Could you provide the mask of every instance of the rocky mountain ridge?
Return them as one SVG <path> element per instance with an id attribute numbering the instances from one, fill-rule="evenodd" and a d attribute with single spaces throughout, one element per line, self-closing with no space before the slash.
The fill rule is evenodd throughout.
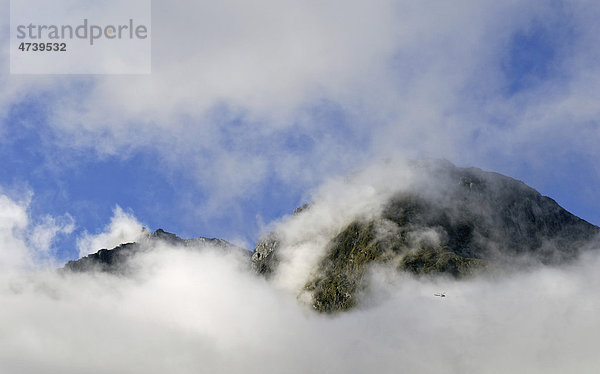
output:
<path id="1" fill-rule="evenodd" d="M 250 254 L 247 250 L 238 247 L 222 239 L 200 237 L 192 239 L 183 239 L 172 233 L 167 232 L 161 229 L 157 229 L 156 231 L 146 236 L 142 242 L 138 242 L 124 243 L 112 249 L 101 249 L 97 252 L 74 261 L 70 261 L 64 266 L 64 270 L 76 272 L 93 271 L 93 270 L 114 273 L 121 273 L 126 272 L 126 268 L 128 263 L 135 255 L 148 249 L 155 244 L 164 243 L 169 245 L 176 246 L 201 249 L 207 246 L 222 248 L 225 250 L 234 250 Z"/>

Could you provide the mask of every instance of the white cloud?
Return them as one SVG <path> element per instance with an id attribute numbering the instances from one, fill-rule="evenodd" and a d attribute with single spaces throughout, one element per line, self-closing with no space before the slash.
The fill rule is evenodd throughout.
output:
<path id="1" fill-rule="evenodd" d="M 59 234 L 71 234 L 75 228 L 74 218 L 67 214 L 66 216 L 55 218 L 48 215 L 42 218 L 42 222 L 34 227 L 28 235 L 28 243 L 37 251 L 41 253 L 48 253 L 51 249 L 54 238 Z"/>
<path id="2" fill-rule="evenodd" d="M 9 108 L 34 92 L 44 93 L 52 128 L 64 149 L 91 150 L 124 158 L 141 149 L 156 152 L 168 170 L 174 167 L 193 177 L 209 198 L 201 209 L 205 217 L 213 215 L 256 192 L 273 178 L 299 190 L 317 185 L 332 172 L 342 174 L 374 159 L 395 156 L 448 158 L 459 164 L 473 164 L 510 173 L 528 161 L 532 173 L 551 178 L 550 169 L 573 154 L 593 164 L 598 157 L 598 87 L 599 66 L 595 63 L 600 52 L 597 28 L 598 2 L 589 1 L 554 4 L 536 0 L 503 2 L 463 0 L 451 3 L 380 0 L 368 2 L 265 0 L 251 3 L 230 0 L 221 2 L 153 1 L 153 73 L 148 76 L 109 76 L 61 78 L 4 76 L 0 97 L 0 107 Z M 514 95 L 509 93 L 507 73 L 515 35 L 530 35 L 552 40 L 551 74 Z M 290 146 L 289 139 L 302 139 L 299 146 Z"/>
<path id="3" fill-rule="evenodd" d="M 101 249 L 111 249 L 121 244 L 139 241 L 147 232 L 143 226 L 137 220 L 132 214 L 123 211 L 121 207 L 116 206 L 113 212 L 113 216 L 110 222 L 101 233 L 95 234 L 90 234 L 86 232 L 77 240 L 77 246 L 79 250 L 79 256 L 83 257 L 96 252 Z"/>
<path id="4" fill-rule="evenodd" d="M 417 280 L 380 269 L 372 277 L 372 294 L 364 308 L 332 317 L 315 314 L 298 302 L 292 294 L 275 289 L 270 283 L 247 272 L 243 256 L 210 249 L 199 251 L 163 247 L 137 258 L 141 271 L 133 279 L 97 274 L 60 275 L 41 273 L 29 278 L 0 283 L 0 347 L 0 369 L 9 373 L 62 372 L 195 373 L 199 372 L 244 373 L 368 372 L 396 373 L 399 367 L 409 372 L 488 373 L 561 373 L 574 370 L 580 373 L 593 373 L 600 363 L 595 350 L 596 332 L 600 326 L 597 299 L 592 296 L 600 284 L 598 255 L 591 256 L 578 263 L 558 269 L 542 268 L 527 273 L 457 282 L 446 280 Z M 448 297 L 442 299 L 432 295 L 443 290 Z"/>
<path id="5" fill-rule="evenodd" d="M 16 268 L 21 268 L 28 265 L 31 260 L 24 240 L 25 236 L 25 231 L 29 222 L 26 210 L 28 205 L 27 201 L 19 203 L 14 201 L 5 195 L 0 194 L 0 241 L 1 245 L 0 262 L 0 272 L 6 272 Z"/>
<path id="6" fill-rule="evenodd" d="M 40 268 L 51 266 L 55 266 L 53 242 L 58 234 L 68 235 L 72 233 L 75 227 L 74 219 L 69 214 L 59 217 L 45 216 L 40 219 L 38 225 L 36 218 L 30 216 L 29 208 L 33 195 L 32 191 L 27 191 L 16 197 L 3 194 L 0 187 L 0 272 L 13 273 L 17 271 L 33 271 Z"/>

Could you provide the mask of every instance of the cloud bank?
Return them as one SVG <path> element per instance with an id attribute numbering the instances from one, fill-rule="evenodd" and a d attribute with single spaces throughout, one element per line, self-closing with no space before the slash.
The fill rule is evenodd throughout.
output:
<path id="1" fill-rule="evenodd" d="M 593 296 L 600 282 L 596 269 L 600 264 L 597 254 L 562 269 L 542 268 L 530 273 L 495 279 L 482 278 L 465 282 L 417 280 L 380 269 L 374 271 L 369 299 L 363 308 L 333 317 L 318 315 L 298 302 L 293 294 L 282 291 L 248 272 L 241 258 L 212 249 L 197 251 L 163 247 L 136 259 L 143 265 L 132 279 L 100 274 L 72 274 L 38 273 L 28 277 L 3 279 L 0 285 L 0 367 L 6 373 L 73 373 L 86 372 L 163 373 L 167 371 L 237 373 L 290 373 L 375 371 L 385 373 L 401 370 L 425 373 L 443 372 L 454 373 L 561 373 L 567 371 L 593 373 L 600 363 L 594 350 L 600 320 L 597 311 L 600 306 Z M 448 297 L 442 299 L 432 295 L 444 291 Z"/>

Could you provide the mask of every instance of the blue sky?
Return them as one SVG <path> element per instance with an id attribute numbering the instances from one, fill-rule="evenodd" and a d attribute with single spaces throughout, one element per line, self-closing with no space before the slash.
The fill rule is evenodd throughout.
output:
<path id="1" fill-rule="evenodd" d="M 600 169 L 598 165 L 600 75 L 597 18 L 600 8 L 595 2 L 536 1 L 499 4 L 483 1 L 417 4 L 401 1 L 376 1 L 369 5 L 328 3 L 316 4 L 264 2 L 265 12 L 234 1 L 221 4 L 184 2 L 171 6 L 163 2 L 153 2 L 153 73 L 148 76 L 9 76 L 6 54 L 2 56 L 0 146 L 0 192 L 14 198 L 25 191 L 33 193 L 27 211 L 33 226 L 46 216 L 74 218 L 75 231 L 57 235 L 53 243 L 54 255 L 60 261 L 77 257 L 76 239 L 87 233 L 96 234 L 104 230 L 118 205 L 152 230 L 162 228 L 185 237 L 205 236 L 229 239 L 251 247 L 267 225 L 310 199 L 311 191 L 332 176 L 344 175 L 381 158 L 443 157 L 461 166 L 476 166 L 521 179 L 578 216 L 600 225 Z M 194 31 L 183 37 L 180 30 Z M 193 43 L 195 34 L 203 43 Z"/>

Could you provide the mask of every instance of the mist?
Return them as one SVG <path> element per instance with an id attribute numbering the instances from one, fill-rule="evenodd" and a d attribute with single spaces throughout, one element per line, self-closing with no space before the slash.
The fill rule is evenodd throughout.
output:
<path id="1" fill-rule="evenodd" d="M 509 277 L 481 278 L 465 281 L 416 279 L 383 269 L 372 272 L 369 295 L 357 310 L 333 316 L 320 315 L 296 300 L 293 293 L 283 291 L 249 272 L 241 257 L 215 249 L 197 251 L 163 246 L 138 257 L 138 270 L 129 278 L 103 274 L 58 274 L 54 272 L 40 272 L 19 277 L 3 278 L 0 290 L 0 366 L 5 373 L 151 373 L 244 372 L 248 373 L 367 372 L 534 373 L 595 372 L 599 364 L 595 343 L 600 326 L 599 301 L 594 296 L 600 284 L 600 258 L 596 253 L 563 268 L 543 268 Z M 432 295 L 439 291 L 447 293 L 444 299 Z"/>

